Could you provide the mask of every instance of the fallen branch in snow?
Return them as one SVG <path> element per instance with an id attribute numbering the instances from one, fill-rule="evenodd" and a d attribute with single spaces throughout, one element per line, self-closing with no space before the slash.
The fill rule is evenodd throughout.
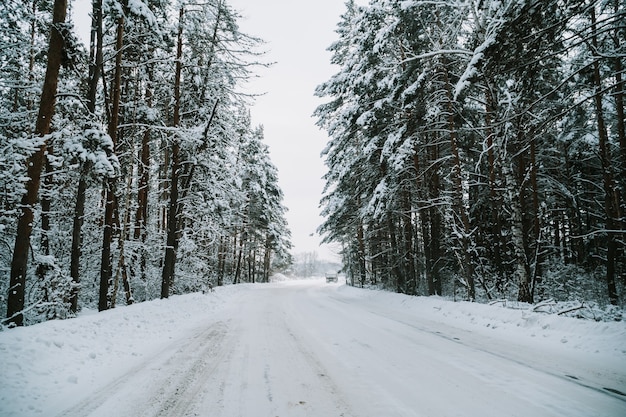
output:
<path id="1" fill-rule="evenodd" d="M 16 327 L 11 325 L 10 321 L 14 318 L 21 314 L 23 315 L 24 314 L 37 307 L 41 305 L 43 301 L 43 298 L 33 304 L 22 310 L 15 313 L 11 316 L 0 320 L 0 326 L 6 326 L 10 328 Z M 6 324 L 9 323 L 8 325 Z"/>
<path id="2" fill-rule="evenodd" d="M 545 307 L 549 307 L 551 308 L 557 305 L 554 299 L 548 299 L 548 300 L 541 302 L 537 304 L 531 308 L 531 311 L 536 312 L 544 312 L 539 310 Z M 547 311 L 550 312 L 552 311 Z"/>
<path id="3" fill-rule="evenodd" d="M 561 315 L 565 314 L 585 308 L 584 303 L 582 303 L 578 306 L 574 307 L 558 312 L 557 315 Z"/>

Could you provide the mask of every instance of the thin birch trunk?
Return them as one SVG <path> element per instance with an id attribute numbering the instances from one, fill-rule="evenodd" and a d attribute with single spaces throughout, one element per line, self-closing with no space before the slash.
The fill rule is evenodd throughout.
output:
<path id="1" fill-rule="evenodd" d="M 125 259 L 125 243 L 130 221 L 130 192 L 132 181 L 132 176 L 129 175 L 127 180 L 125 204 L 125 213 L 122 227 L 120 235 L 118 237 L 119 257 L 114 282 L 113 294 L 111 298 L 111 308 L 115 308 L 120 277 L 121 277 L 125 293 L 126 304 L 129 305 L 133 303 L 133 301 L 129 278 L 128 279 L 127 267 Z"/>
<path id="2" fill-rule="evenodd" d="M 234 276 L 233 284 L 237 284 L 240 282 L 241 274 L 241 268 L 243 253 L 243 248 L 244 244 L 245 234 L 246 233 L 242 232 L 242 236 L 239 239 L 239 247 L 237 252 L 236 265 L 235 269 Z"/>
<path id="3" fill-rule="evenodd" d="M 517 182 L 514 175 L 509 161 L 502 164 L 502 170 L 505 181 L 505 195 L 506 205 L 510 213 L 510 227 L 511 241 L 513 248 L 513 272 L 515 280 L 518 284 L 518 301 L 525 302 L 531 302 L 530 283 L 530 271 L 529 273 L 524 243 L 522 216 L 522 210 L 517 189 Z M 507 159 L 503 158 L 504 162 Z"/>

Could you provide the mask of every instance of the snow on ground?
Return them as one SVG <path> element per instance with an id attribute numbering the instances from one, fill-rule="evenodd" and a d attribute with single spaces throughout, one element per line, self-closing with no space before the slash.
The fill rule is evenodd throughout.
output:
<path id="1" fill-rule="evenodd" d="M 344 296 L 357 298 L 362 302 L 367 300 L 373 303 L 402 310 L 407 314 L 425 319 L 433 320 L 487 335 L 504 337 L 526 344 L 539 344 L 546 348 L 561 348 L 578 350 L 588 353 L 612 355 L 626 359 L 626 322 L 599 322 L 549 314 L 539 311 L 532 311 L 532 306 L 510 308 L 500 304 L 489 305 L 462 301 L 454 302 L 438 297 L 415 297 L 381 291 L 366 291 L 344 285 L 338 290 Z"/>
<path id="2" fill-rule="evenodd" d="M 75 319 L 60 321 L 51 321 L 27 327 L 6 330 L 0 333 L 0 416 L 49 416 L 58 412 L 73 400 L 105 385 L 124 371 L 160 350 L 163 346 L 187 335 L 193 329 L 207 320 L 239 291 L 246 289 L 233 286 L 205 295 L 198 293 L 141 303 L 100 313 L 92 311 L 85 312 Z"/>
<path id="3" fill-rule="evenodd" d="M 295 416 L 449 416 L 528 415 L 570 415 L 590 416 L 586 404 L 600 416 L 626 416 L 626 322 L 596 322 L 494 306 L 358 289 L 339 284 L 326 284 L 323 279 L 290 281 L 281 278 L 270 284 L 223 286 L 208 294 L 198 293 L 147 302 L 100 313 L 86 312 L 74 319 L 0 331 L 0 417 L 115 415 Z M 501 411 L 521 405 L 511 387 L 532 400 L 518 413 Z M 548 407 L 550 393 L 562 393 L 563 398 Z M 473 395 L 490 395 L 489 407 Z M 204 387 L 191 388 L 194 379 L 203 380 Z M 147 390 L 145 395 L 118 392 Z M 460 404 L 449 403 L 450 398 L 457 398 Z M 152 407 L 151 400 L 164 402 Z"/>

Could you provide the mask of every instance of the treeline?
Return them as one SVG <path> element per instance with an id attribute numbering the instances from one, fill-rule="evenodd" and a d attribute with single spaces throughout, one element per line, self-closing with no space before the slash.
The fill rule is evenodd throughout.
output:
<path id="1" fill-rule="evenodd" d="M 165 0 L 92 0 L 91 42 L 88 50 L 78 41 L 68 12 L 67 0 L 21 0 L 0 3 L 0 271 L 0 297 L 7 305 L 5 324 L 19 325 L 68 316 L 84 307 L 106 310 L 121 302 L 129 303 L 198 290 L 223 283 L 267 281 L 271 271 L 290 265 L 290 239 L 276 169 L 270 159 L 262 127 L 251 126 L 247 97 L 238 91 L 259 65 L 261 41 L 239 31 L 236 12 L 223 0 L 169 2 Z"/>
<path id="2" fill-rule="evenodd" d="M 469 0 L 429 1 L 371 0 L 368 6 L 358 6 L 351 0 L 337 27 L 338 39 L 330 48 L 339 71 L 317 89 L 317 94 L 330 100 L 316 109 L 319 125 L 328 131 L 331 138 L 323 154 L 328 168 L 322 206 L 327 219 L 320 229 L 326 240 L 341 243 L 347 275 L 356 285 L 376 284 L 406 294 L 451 295 L 471 300 L 506 297 L 528 302 L 553 297 L 560 299 L 579 297 L 617 304 L 626 279 L 624 248 L 626 173 L 626 140 L 624 122 L 624 70 L 626 55 L 626 10 L 623 0 Z"/>

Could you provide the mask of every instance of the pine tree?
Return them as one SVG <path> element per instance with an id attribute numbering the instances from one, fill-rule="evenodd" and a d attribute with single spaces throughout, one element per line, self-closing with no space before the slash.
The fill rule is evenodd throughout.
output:
<path id="1" fill-rule="evenodd" d="M 615 24 L 623 14 L 620 4 L 607 2 L 509 1 L 444 2 L 377 0 L 362 8 L 350 3 L 338 26 L 339 40 L 330 47 L 341 70 L 316 92 L 331 99 L 316 110 L 320 126 L 327 129 L 331 138 L 324 154 L 328 168 L 326 193 L 322 200 L 326 220 L 320 229 L 327 241 L 341 242 L 348 271 L 356 271 L 362 284 L 366 281 L 358 270 L 372 271 L 374 279 L 401 292 L 420 293 L 419 279 L 424 276 L 428 294 L 455 291 L 460 282 L 468 299 L 512 295 L 527 303 L 555 292 L 554 280 L 568 273 L 570 262 L 589 277 L 606 257 L 609 302 L 617 299 L 612 277 L 624 266 L 619 257 L 623 200 L 618 187 L 623 134 L 622 76 L 615 69 L 623 68 L 623 54 L 616 49 L 624 40 Z M 594 286 L 593 279 L 580 279 L 582 292 Z M 604 183 L 603 194 L 590 184 Z M 456 277 L 451 281 L 441 280 L 445 273 Z M 597 11 L 595 26 L 589 10 Z M 597 120 L 595 131 L 587 122 Z M 595 136 L 599 152 L 592 145 Z"/>
<path id="2" fill-rule="evenodd" d="M 55 0 L 48 53 L 46 74 L 40 101 L 35 132 L 36 138 L 33 138 L 33 144 L 36 150 L 29 159 L 27 174 L 29 178 L 26 185 L 26 191 L 21 201 L 21 212 L 19 217 L 11 266 L 11 276 L 9 294 L 7 301 L 7 322 L 20 326 L 24 324 L 24 318 L 22 313 L 25 303 L 25 292 L 29 246 L 34 219 L 34 206 L 37 200 L 40 184 L 40 177 L 45 161 L 47 135 L 50 133 L 51 120 L 54 112 L 55 98 L 63 53 L 64 40 L 62 34 L 62 28 L 65 21 L 67 6 L 66 0 Z"/>

